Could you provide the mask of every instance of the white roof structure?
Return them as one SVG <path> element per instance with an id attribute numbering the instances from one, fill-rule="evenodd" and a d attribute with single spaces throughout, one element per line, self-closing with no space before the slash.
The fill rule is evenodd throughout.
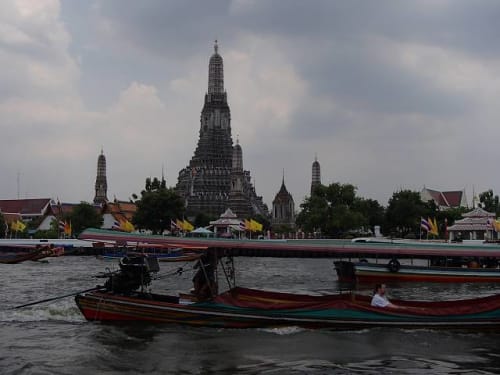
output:
<path id="1" fill-rule="evenodd" d="M 213 234 L 213 232 L 212 231 L 202 227 L 199 227 L 189 233 L 204 234 Z"/>
<path id="2" fill-rule="evenodd" d="M 236 213 L 235 215 L 229 207 L 224 213 L 220 215 L 220 218 L 214 221 L 211 221 L 210 224 L 211 225 L 218 227 L 226 226 L 239 225 L 241 221 L 237 216 Z"/>
<path id="3" fill-rule="evenodd" d="M 218 229 L 222 229 L 222 231 L 227 233 L 231 233 L 231 230 L 236 231 L 241 231 L 240 226 L 242 220 L 238 218 L 236 214 L 229 208 L 222 214 L 221 214 L 218 220 L 212 221 L 211 220 L 210 225 L 214 227 L 214 232 L 219 232 Z"/>
<path id="4" fill-rule="evenodd" d="M 492 230 L 492 222 L 497 214 L 488 212 L 481 208 L 476 208 L 469 212 L 462 215 L 463 219 L 455 221 L 454 225 L 448 227 L 448 231 L 485 231 Z"/>
<path id="5" fill-rule="evenodd" d="M 496 214 L 494 213 L 489 212 L 479 207 L 478 207 L 469 212 L 462 214 L 464 215 L 461 216 L 466 217 L 483 218 L 486 217 L 496 217 Z"/>

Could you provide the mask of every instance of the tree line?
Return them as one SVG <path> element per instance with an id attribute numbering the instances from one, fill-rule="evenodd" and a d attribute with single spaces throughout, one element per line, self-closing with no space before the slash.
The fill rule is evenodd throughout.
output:
<path id="1" fill-rule="evenodd" d="M 305 198 L 301 205 L 296 220 L 297 227 L 303 232 L 316 234 L 322 237 L 339 238 L 365 234 L 373 229 L 375 225 L 380 225 L 383 235 L 404 238 L 419 238 L 421 218 L 435 218 L 438 224 L 440 235 L 444 237 L 445 225 L 452 225 L 468 209 L 464 207 L 440 210 L 433 201 L 423 202 L 419 192 L 410 190 L 401 190 L 393 193 L 386 208 L 377 201 L 358 196 L 357 187 L 351 184 L 333 183 L 328 185 L 317 186 L 310 196 Z M 136 204 L 137 210 L 132 220 L 136 229 L 146 229 L 158 234 L 171 229 L 171 221 L 185 216 L 185 202 L 172 187 L 167 187 L 165 180 L 156 178 L 146 178 L 145 187 L 138 196 L 133 193 L 131 201 Z M 78 236 L 84 229 L 92 227 L 101 227 L 103 220 L 102 213 L 89 203 L 81 202 L 68 214 L 54 220 L 49 231 L 38 231 L 33 236 L 37 238 L 56 238 L 60 232 L 59 225 L 60 220 L 72 222 L 72 236 Z M 490 189 L 479 194 L 477 205 L 488 211 L 500 216 L 500 198 Z M 194 226 L 207 226 L 214 218 L 200 212 L 194 219 Z M 4 217 L 0 212 L 0 237 L 4 237 L 9 231 Z M 260 216 L 252 218 L 263 224 L 265 232 L 271 227 L 269 218 Z M 28 229 L 36 229 L 41 223 L 42 218 L 28 223 Z M 17 234 L 20 237 L 27 237 L 27 232 Z"/>
<path id="2" fill-rule="evenodd" d="M 312 193 L 310 197 L 306 197 L 304 201 L 300 206 L 301 210 L 297 217 L 297 224 L 304 232 L 315 233 L 321 236 L 335 238 L 347 237 L 366 233 L 368 229 L 373 230 L 375 225 L 380 225 L 383 235 L 402 238 L 418 238 L 420 234 L 420 224 L 421 218 L 435 218 L 440 228 L 440 235 L 444 236 L 446 222 L 450 226 L 468 209 L 462 207 L 445 210 L 440 210 L 433 201 L 423 202 L 419 192 L 410 190 L 402 190 L 394 193 L 389 200 L 387 207 L 382 206 L 378 201 L 357 196 L 357 187 L 351 184 L 333 183 L 327 186 L 322 185 L 317 187 Z M 498 197 L 486 192 L 480 195 L 481 204 L 488 210 L 496 203 L 495 209 L 499 210 Z"/>

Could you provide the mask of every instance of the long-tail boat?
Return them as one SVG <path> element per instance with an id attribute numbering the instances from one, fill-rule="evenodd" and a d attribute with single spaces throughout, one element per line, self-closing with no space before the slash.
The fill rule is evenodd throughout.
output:
<path id="1" fill-rule="evenodd" d="M 92 321 L 114 322 L 125 321 L 141 321 L 153 323 L 168 323 L 197 326 L 237 328 L 295 326 L 310 328 L 356 329 L 373 327 L 472 329 L 500 329 L 500 295 L 464 300 L 437 302 L 407 301 L 392 301 L 397 307 L 380 308 L 371 306 L 370 297 L 356 294 L 311 295 L 282 293 L 241 288 L 235 286 L 234 280 L 230 280 L 232 272 L 226 269 L 214 251 L 208 254 L 199 263 L 205 277 L 208 294 L 168 295 L 149 293 L 144 290 L 152 281 L 152 274 L 159 271 L 158 259 L 149 257 L 126 258 L 126 262 L 120 262 L 120 271 L 109 274 L 106 283 L 97 290 L 80 294 L 75 297 L 76 304 L 86 319 Z M 213 265 L 210 269 L 203 263 L 208 259 L 217 259 L 222 267 L 230 288 L 224 293 L 217 293 L 217 284 L 209 281 L 213 279 Z"/>
<path id="2" fill-rule="evenodd" d="M 15 264 L 30 260 L 39 260 L 44 258 L 50 256 L 50 250 L 48 246 L 41 247 L 29 246 L 16 246 L 2 246 L 2 250 L 0 253 L 0 264 Z"/>
<path id="3" fill-rule="evenodd" d="M 90 229 L 81 234 L 81 239 L 109 241 L 118 240 L 132 243 L 141 241 L 151 243 L 182 247 L 189 246 L 202 246 L 220 249 L 225 255 L 238 256 L 313 258 L 334 258 L 339 260 L 336 264 L 337 273 L 341 281 L 417 281 L 448 282 L 492 282 L 500 281 L 500 244 L 479 245 L 436 242 L 396 241 L 362 241 L 350 242 L 334 240 L 234 240 L 215 238 L 191 238 L 156 236 L 150 236 Z M 403 259 L 428 260 L 428 267 L 403 265 Z M 367 259 L 376 259 L 380 265 L 355 263 L 352 259 Z"/>
<path id="4" fill-rule="evenodd" d="M 234 328 L 297 326 L 311 328 L 357 329 L 375 327 L 421 328 L 470 329 L 500 329 L 500 296 L 495 296 L 466 300 L 439 302 L 393 301 L 404 309 L 380 308 L 370 306 L 370 297 L 350 294 L 319 296 L 280 293 L 240 288 L 235 288 L 219 295 L 210 301 L 185 304 L 180 297 L 142 293 L 123 295 L 102 291 L 90 292 L 76 297 L 76 303 L 87 320 L 115 322 L 120 321 L 143 321 L 155 323 L 169 323 L 198 326 Z"/>
<path id="5" fill-rule="evenodd" d="M 493 258 L 500 259 L 500 244 L 482 245 L 440 243 L 401 243 L 397 242 L 385 243 L 358 242 L 354 243 L 338 240 L 245 240 L 214 238 L 197 238 L 175 237 L 119 232 L 96 229 L 87 229 L 78 237 L 83 240 L 106 241 L 119 241 L 133 244 L 139 242 L 168 245 L 174 247 L 200 247 L 224 249 L 225 254 L 235 256 L 281 257 L 308 258 L 338 258 L 361 257 L 370 258 L 374 257 L 401 258 L 409 257 L 423 259 L 437 256 Z"/>

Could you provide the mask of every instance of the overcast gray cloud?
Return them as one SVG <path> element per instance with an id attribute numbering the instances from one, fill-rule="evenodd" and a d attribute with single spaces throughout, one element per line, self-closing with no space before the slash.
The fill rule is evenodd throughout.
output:
<path id="1" fill-rule="evenodd" d="M 299 204 L 308 192 L 313 155 L 319 154 L 324 182 L 340 181 L 357 184 L 362 195 L 386 202 L 391 193 L 401 187 L 419 189 L 424 185 L 444 189 L 467 188 L 470 199 L 473 184 L 478 192 L 487 188 L 500 189 L 500 177 L 495 173 L 500 114 L 497 102 L 500 92 L 500 4 L 496 1 L 423 0 L 413 1 L 258 1 L 254 0 L 200 1 L 108 1 L 4 0 L 0 6 L 0 122 L 3 130 L 0 142 L 0 198 L 16 197 L 16 175 L 21 174 L 21 196 L 53 196 L 65 201 L 92 200 L 97 156 L 102 145 L 107 156 L 109 196 L 124 199 L 141 190 L 145 176 L 161 174 L 161 165 L 166 164 L 168 184 L 175 185 L 178 171 L 188 164 L 197 142 L 200 112 L 207 83 L 207 66 L 214 39 L 218 37 L 225 64 L 225 84 L 232 113 L 233 136 L 239 135 L 244 154 L 244 163 L 256 180 L 257 191 L 270 203 L 281 182 L 281 169 L 285 167 L 287 186 Z"/>

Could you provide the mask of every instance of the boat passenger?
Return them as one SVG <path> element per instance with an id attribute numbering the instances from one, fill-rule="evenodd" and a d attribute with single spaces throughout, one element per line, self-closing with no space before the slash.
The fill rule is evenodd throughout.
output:
<path id="1" fill-rule="evenodd" d="M 393 308 L 399 308 L 400 306 L 395 305 L 391 303 L 385 295 L 386 289 L 385 285 L 383 284 L 376 284 L 373 297 L 372 298 L 371 302 L 371 306 L 376 307 L 380 307 L 384 308 L 388 307 Z"/>

